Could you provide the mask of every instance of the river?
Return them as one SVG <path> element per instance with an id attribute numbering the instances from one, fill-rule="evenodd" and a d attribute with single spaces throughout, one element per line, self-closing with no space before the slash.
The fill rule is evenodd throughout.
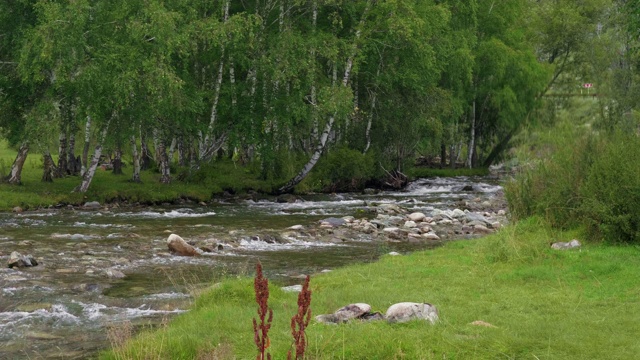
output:
<path id="1" fill-rule="evenodd" d="M 376 204 L 395 204 L 411 212 L 419 211 L 428 215 L 440 210 L 451 210 L 466 202 L 487 203 L 502 197 L 497 177 L 426 178 L 413 182 L 403 191 L 372 194 L 327 194 L 303 196 L 293 203 L 279 203 L 270 198 L 245 200 L 233 199 L 216 201 L 204 206 L 196 204 L 154 207 L 102 207 L 96 210 L 72 208 L 0 214 L 0 315 L 0 359 L 85 359 L 109 347 L 108 330 L 113 324 L 129 322 L 136 328 L 150 327 L 187 310 L 195 291 L 229 275 L 250 275 L 256 262 L 261 261 L 268 278 L 280 286 L 299 284 L 303 275 L 317 273 L 353 263 L 374 261 L 381 255 L 392 251 L 403 253 L 439 246 L 440 242 L 388 241 L 371 235 L 339 232 L 321 237 L 317 231 L 319 219 L 348 216 L 374 218 Z M 214 251 L 198 257 L 181 257 L 168 254 L 166 239 L 170 233 L 178 234 L 186 240 L 213 245 Z M 10 269 L 5 266 L 12 251 L 33 255 L 40 265 L 21 269 Z M 292 225 L 302 225 L 307 231 L 288 231 Z"/>

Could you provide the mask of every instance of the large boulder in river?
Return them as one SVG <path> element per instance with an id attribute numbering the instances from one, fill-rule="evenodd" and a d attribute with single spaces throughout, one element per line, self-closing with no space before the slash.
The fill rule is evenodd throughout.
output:
<path id="1" fill-rule="evenodd" d="M 30 255 L 24 256 L 17 251 L 12 252 L 8 261 L 8 268 L 20 268 L 36 266 L 38 265 L 37 261 Z"/>
<path id="2" fill-rule="evenodd" d="M 196 248 L 189 244 L 183 239 L 179 236 L 175 234 L 171 234 L 167 240 L 167 244 L 170 252 L 182 256 L 196 256 L 201 254 Z"/>
<path id="3" fill-rule="evenodd" d="M 433 305 L 426 303 L 420 303 L 404 302 L 395 304 L 389 307 L 384 317 L 390 322 L 405 322 L 417 319 L 427 320 L 433 324 L 438 320 L 438 314 L 437 309 Z"/>

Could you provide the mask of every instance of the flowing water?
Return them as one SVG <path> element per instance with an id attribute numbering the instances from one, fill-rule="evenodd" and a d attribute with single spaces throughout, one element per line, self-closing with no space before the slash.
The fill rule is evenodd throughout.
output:
<path id="1" fill-rule="evenodd" d="M 411 211 L 430 213 L 437 209 L 453 209 L 461 201 L 480 201 L 495 199 L 502 192 L 494 177 L 473 178 L 459 177 L 446 179 L 424 179 L 411 183 L 404 192 L 381 192 L 375 195 L 343 194 L 305 196 L 294 203 L 277 203 L 272 199 L 223 201 L 205 206 L 195 205 L 90 210 L 72 209 L 0 214 L 0 261 L 5 267 L 0 270 L 0 359 L 65 359 L 86 358 L 109 346 L 108 329 L 114 324 L 126 322 L 136 327 L 152 326 L 188 309 L 194 289 L 201 288 L 227 275 L 240 274 L 250 275 L 256 261 L 260 260 L 269 279 L 283 286 L 299 283 L 303 274 L 311 274 L 357 262 L 373 261 L 389 251 L 408 252 L 431 247 L 435 244 L 380 241 L 363 234 L 336 241 L 319 241 L 313 231 L 291 232 L 288 227 L 299 224 L 311 229 L 323 218 L 353 215 L 373 218 L 372 204 L 383 203 L 397 204 Z M 167 252 L 166 239 L 171 232 L 187 239 L 221 245 L 221 249 L 195 258 L 173 256 Z M 19 270 L 5 268 L 12 250 L 32 255 L 40 262 L 38 266 Z M 113 275 L 119 272 L 126 274 L 124 279 Z M 271 241 L 276 236 L 280 241 Z"/>

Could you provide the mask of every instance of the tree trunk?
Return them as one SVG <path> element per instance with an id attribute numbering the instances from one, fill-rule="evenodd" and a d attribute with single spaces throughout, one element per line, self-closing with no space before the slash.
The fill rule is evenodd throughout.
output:
<path id="1" fill-rule="evenodd" d="M 53 182 L 53 180 L 56 176 L 57 170 L 54 162 L 52 157 L 51 156 L 49 151 L 45 151 L 43 154 L 43 158 L 44 168 L 43 175 L 41 179 L 42 182 Z"/>
<path id="2" fill-rule="evenodd" d="M 67 166 L 67 155 L 68 145 L 66 131 L 66 126 L 63 125 L 61 130 L 59 134 L 59 149 L 58 154 L 59 154 L 57 171 L 56 176 L 58 178 L 66 176 Z"/>
<path id="3" fill-rule="evenodd" d="M 158 143 L 157 151 L 159 159 L 158 166 L 159 164 L 159 170 L 161 174 L 160 182 L 164 184 L 169 184 L 171 181 L 169 160 L 167 154 L 166 147 L 164 141 L 160 140 Z"/>
<path id="4" fill-rule="evenodd" d="M 171 144 L 170 144 L 168 157 L 169 163 L 172 163 L 174 160 L 174 156 L 176 148 L 177 142 L 177 138 L 175 137 L 173 137 Z"/>
<path id="5" fill-rule="evenodd" d="M 138 152 L 137 147 L 135 136 L 131 135 L 130 142 L 132 147 L 133 167 L 133 171 L 132 182 L 139 183 L 141 182 L 140 173 L 140 157 Z"/>
<path id="6" fill-rule="evenodd" d="M 446 166 L 447 158 L 446 160 L 447 151 L 447 147 L 445 143 L 443 141 L 441 144 L 440 163 L 440 168 L 445 168 Z"/>
<path id="7" fill-rule="evenodd" d="M 84 173 L 81 185 L 80 185 L 74 189 L 74 192 L 80 192 L 84 193 L 87 191 L 94 176 L 102 153 L 102 148 L 108 129 L 109 123 L 108 121 L 101 133 L 101 137 L 98 142 L 95 148 L 93 156 L 91 162 Z"/>
<path id="8" fill-rule="evenodd" d="M 474 99 L 472 106 L 471 117 L 471 124 L 470 139 L 467 158 L 465 166 L 472 169 L 473 163 L 474 152 L 475 146 L 476 123 L 476 103 Z"/>
<path id="9" fill-rule="evenodd" d="M 210 121 L 205 135 L 200 132 L 199 157 L 199 161 L 202 162 L 210 160 L 211 158 L 220 147 L 224 141 L 224 139 L 217 139 L 213 138 L 214 126 L 217 119 L 217 114 L 218 110 L 217 108 L 219 100 L 224 71 L 224 65 L 225 47 L 222 45 L 219 67 L 214 89 L 213 101 L 211 110 Z M 229 15 L 229 10 L 230 0 L 226 0 L 224 4 L 224 22 L 227 22 Z M 223 135 L 220 137 L 223 138 L 227 136 Z"/>
<path id="10" fill-rule="evenodd" d="M 21 184 L 21 173 L 28 154 L 29 146 L 28 142 L 23 142 L 19 149 L 17 155 L 12 165 L 10 173 L 6 178 L 6 183 L 17 185 Z"/>
<path id="11" fill-rule="evenodd" d="M 456 148 L 455 143 L 454 145 L 450 145 L 449 150 L 449 165 L 451 169 L 455 169 L 456 167 L 457 158 L 456 157 Z"/>
<path id="12" fill-rule="evenodd" d="M 178 139 L 178 147 L 177 145 L 178 153 L 178 165 L 182 167 L 187 166 L 188 162 L 188 149 L 185 147 L 184 140 L 183 136 L 179 136 Z"/>
<path id="13" fill-rule="evenodd" d="M 69 133 L 68 153 L 67 170 L 67 174 L 75 176 L 79 174 L 81 165 L 78 162 L 75 153 L 75 128 Z M 71 126 L 74 128 L 76 126 Z"/>
<path id="14" fill-rule="evenodd" d="M 114 153 L 114 156 L 112 160 L 113 169 L 112 172 L 115 175 L 121 175 L 123 174 L 122 169 L 122 151 L 120 147 L 120 145 L 118 145 Z"/>
<path id="15" fill-rule="evenodd" d="M 87 115 L 87 119 L 85 127 L 85 141 L 82 156 L 81 173 L 83 176 L 86 171 L 86 166 L 88 163 L 88 155 L 90 144 L 90 135 L 91 121 L 91 117 Z"/>
<path id="16" fill-rule="evenodd" d="M 149 149 L 147 145 L 146 139 L 143 132 L 141 131 L 140 130 L 141 148 L 141 152 L 140 156 L 141 160 L 141 170 L 146 170 L 150 168 L 151 166 L 151 158 Z"/>
<path id="17" fill-rule="evenodd" d="M 279 193 L 289 192 L 307 176 L 320 158 L 325 148 L 326 143 L 335 121 L 335 115 L 332 115 L 326 125 L 314 153 L 309 160 L 298 174 L 278 190 Z M 342 84 L 343 88 L 348 86 L 351 73 L 353 66 L 354 59 L 357 53 L 358 43 L 370 4 L 369 1 L 363 12 L 362 18 L 357 29 L 351 51 L 346 63 Z"/>

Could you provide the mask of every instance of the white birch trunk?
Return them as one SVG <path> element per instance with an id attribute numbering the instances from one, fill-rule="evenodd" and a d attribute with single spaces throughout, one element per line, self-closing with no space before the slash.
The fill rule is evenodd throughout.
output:
<path id="1" fill-rule="evenodd" d="M 66 175 L 67 165 L 67 153 L 68 145 L 66 131 L 66 126 L 63 125 L 61 130 L 59 134 L 58 168 L 58 172 L 56 177 L 63 177 Z"/>
<path id="2" fill-rule="evenodd" d="M 471 122 L 470 140 L 469 145 L 468 154 L 465 166 L 472 169 L 473 163 L 472 159 L 474 155 L 475 140 L 476 122 L 476 103 L 474 99 L 472 107 L 471 118 L 472 124 Z"/>
<path id="3" fill-rule="evenodd" d="M 319 129 L 317 107 L 317 100 L 316 77 L 315 71 L 316 55 L 316 50 L 314 46 L 311 50 L 311 62 L 312 66 L 311 73 L 311 96 L 312 114 L 311 112 L 312 120 L 312 131 L 311 136 L 313 141 L 316 143 L 318 142 L 319 133 Z M 312 36 L 315 37 L 317 26 L 318 7 L 317 0 L 313 0 L 312 7 Z"/>
<path id="4" fill-rule="evenodd" d="M 371 144 L 371 138 L 370 134 L 374 115 L 376 104 L 377 93 L 374 91 L 371 96 L 371 109 L 369 114 L 368 119 L 367 125 L 365 133 L 366 141 L 366 145 L 363 154 L 366 154 Z"/>
<path id="5" fill-rule="evenodd" d="M 136 140 L 134 135 L 133 134 L 130 138 L 130 143 L 132 147 L 133 167 L 133 169 L 132 182 L 139 183 L 141 182 L 140 173 L 140 156 L 138 152 L 137 147 Z"/>
<path id="6" fill-rule="evenodd" d="M 87 191 L 94 176 L 99 162 L 100 157 L 102 154 L 102 146 L 107 134 L 110 120 L 104 127 L 101 133 L 101 136 L 95 148 L 93 156 L 91 162 L 84 173 L 81 185 L 80 185 L 73 191 L 84 193 Z"/>
<path id="7" fill-rule="evenodd" d="M 157 153 L 158 151 L 159 163 L 158 161 L 159 169 L 161 175 L 160 182 L 164 184 L 169 184 L 171 181 L 169 160 L 167 155 L 166 148 L 164 141 L 159 141 L 158 148 Z"/>
<path id="8" fill-rule="evenodd" d="M 177 144 L 177 138 L 175 137 L 173 137 L 171 144 L 170 144 L 168 157 L 169 163 L 173 162 L 175 152 Z"/>
<path id="9" fill-rule="evenodd" d="M 215 82 L 213 102 L 212 105 L 210 119 L 206 134 L 203 135 L 202 132 L 199 132 L 200 141 L 199 148 L 199 161 L 205 161 L 209 160 L 217 149 L 212 149 L 213 145 L 216 141 L 212 139 L 214 127 L 217 117 L 217 110 L 219 99 L 220 91 L 224 73 L 224 66 L 225 48 L 223 44 L 221 50 L 221 54 L 217 77 Z M 229 15 L 229 10 L 230 0 L 225 1 L 224 16 L 224 23 L 227 22 Z"/>
<path id="10" fill-rule="evenodd" d="M 278 192 L 282 193 L 290 191 L 308 175 L 320 158 L 325 148 L 326 143 L 335 121 L 335 115 L 331 115 L 322 133 L 318 144 L 315 151 L 309 160 L 298 174 L 282 187 L 278 189 Z M 370 4 L 368 1 L 356 32 L 351 52 L 346 63 L 342 84 L 345 88 L 349 83 L 350 76 L 353 66 L 353 62 L 357 52 L 359 39 L 363 28 Z"/>
<path id="11" fill-rule="evenodd" d="M 90 138 L 91 120 L 91 116 L 87 116 L 87 119 L 85 127 L 85 141 L 83 149 L 82 158 L 81 171 L 81 175 L 84 176 L 84 172 L 85 173 L 88 160 L 88 155 L 90 144 Z"/>
<path id="12" fill-rule="evenodd" d="M 6 179 L 7 183 L 17 185 L 21 184 L 21 173 L 28 154 L 29 146 L 28 142 L 23 142 L 18 151 L 16 158 L 13 163 L 9 174 Z"/>

